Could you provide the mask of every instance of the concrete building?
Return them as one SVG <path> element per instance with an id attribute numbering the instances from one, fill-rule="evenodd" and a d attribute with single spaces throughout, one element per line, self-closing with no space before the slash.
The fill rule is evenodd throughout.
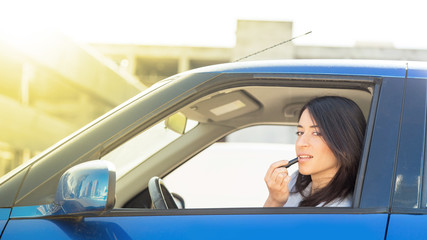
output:
<path id="1" fill-rule="evenodd" d="M 90 48 L 76 44 L 69 39 L 58 33 L 46 32 L 40 35 L 25 36 L 29 41 L 19 41 L 22 39 L 12 39 L 7 36 L 0 36 L 0 176 L 66 136 L 70 134 L 142 90 L 146 87 L 125 71 L 121 71 L 115 64 Z"/>
<path id="2" fill-rule="evenodd" d="M 231 62 L 243 58 L 242 61 L 247 61 L 267 59 L 365 59 L 400 60 L 427 61 L 427 50 L 401 49 L 395 49 L 391 43 L 358 43 L 353 47 L 338 47 L 304 46 L 296 45 L 292 42 L 280 44 L 292 38 L 292 22 L 264 21 L 239 20 L 237 24 L 236 39 L 236 45 L 231 48 L 197 47 L 162 46 L 106 44 L 90 44 L 94 48 L 120 65 L 146 85 L 150 85 L 163 78 L 186 70 L 213 64 Z M 248 54 L 253 56 L 245 58 Z M 269 48 L 277 44 L 277 47 Z"/>

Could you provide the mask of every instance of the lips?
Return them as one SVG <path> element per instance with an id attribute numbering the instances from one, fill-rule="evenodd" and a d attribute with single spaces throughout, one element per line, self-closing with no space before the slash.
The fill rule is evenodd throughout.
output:
<path id="1" fill-rule="evenodd" d="M 312 157 L 313 159 L 313 156 L 308 154 L 298 154 L 298 158 L 299 162 L 302 162 L 310 160 Z"/>

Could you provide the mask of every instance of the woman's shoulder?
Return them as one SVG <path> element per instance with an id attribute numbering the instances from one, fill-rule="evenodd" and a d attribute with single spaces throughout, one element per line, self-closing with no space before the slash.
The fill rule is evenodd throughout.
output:
<path id="1" fill-rule="evenodd" d="M 296 190 L 294 186 L 295 186 L 298 175 L 298 171 L 297 171 L 292 174 L 291 175 L 291 180 L 288 186 L 290 191 L 289 197 L 287 203 L 283 206 L 286 207 L 298 207 L 300 202 L 303 200 L 303 196 L 298 192 Z M 343 198 L 336 199 L 328 204 L 324 205 L 324 203 L 319 204 L 317 207 L 352 207 L 353 197 L 352 195 L 348 195 L 347 197 Z M 307 191 L 310 191 L 311 187 L 311 182 L 303 192 L 308 193 Z"/>
<path id="2" fill-rule="evenodd" d="M 343 198 L 337 199 L 325 205 L 324 207 L 352 207 L 353 197 L 352 195 L 348 195 L 347 197 Z"/>

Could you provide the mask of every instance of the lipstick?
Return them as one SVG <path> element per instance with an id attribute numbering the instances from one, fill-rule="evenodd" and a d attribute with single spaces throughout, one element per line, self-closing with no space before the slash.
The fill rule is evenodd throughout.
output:
<path id="1" fill-rule="evenodd" d="M 293 159 L 288 162 L 288 164 L 281 166 L 279 167 L 283 167 L 288 168 L 298 162 L 298 157 L 297 157 Z"/>

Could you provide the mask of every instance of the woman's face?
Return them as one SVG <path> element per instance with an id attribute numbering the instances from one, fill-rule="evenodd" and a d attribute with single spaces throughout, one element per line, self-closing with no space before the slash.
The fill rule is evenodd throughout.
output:
<path id="1" fill-rule="evenodd" d="M 307 108 L 302 114 L 298 124 L 297 131 L 296 151 L 299 161 L 298 160 L 299 168 L 299 172 L 304 175 L 311 175 L 313 182 L 318 180 L 326 184 L 333 178 L 339 167 L 338 162 L 331 150 L 327 145 L 322 136 L 322 132 L 312 118 Z"/>

